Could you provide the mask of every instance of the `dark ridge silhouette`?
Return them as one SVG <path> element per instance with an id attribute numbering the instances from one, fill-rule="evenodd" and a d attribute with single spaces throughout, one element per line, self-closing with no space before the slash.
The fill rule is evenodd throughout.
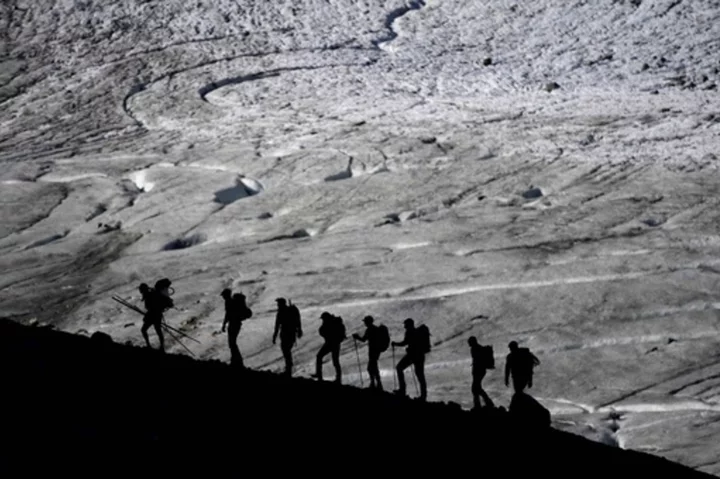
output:
<path id="1" fill-rule="evenodd" d="M 94 338 L 27 326 L 0 318 L 0 358 L 3 367 L 1 403 L 3 415 L 0 445 L 0 472 L 13 471 L 8 477 L 29 477 L 40 471 L 52 472 L 52 477 L 81 472 L 116 472 L 121 469 L 139 473 L 176 470 L 219 468 L 238 476 L 260 471 L 274 475 L 322 472 L 429 477 L 454 477 L 472 471 L 487 477 L 585 477 L 589 471 L 592 477 L 714 477 L 651 455 L 618 449 L 546 427 L 543 421 L 522 422 L 535 408 L 522 396 L 513 408 L 525 411 L 519 415 L 499 409 L 483 408 L 478 412 L 463 411 L 457 404 L 426 403 L 385 393 L 259 371 L 239 370 L 218 361 L 198 361 L 188 357 L 122 345 L 100 335 Z"/>

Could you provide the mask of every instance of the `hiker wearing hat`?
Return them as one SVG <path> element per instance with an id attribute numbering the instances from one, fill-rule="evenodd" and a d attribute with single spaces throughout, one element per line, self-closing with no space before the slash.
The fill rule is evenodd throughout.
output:
<path id="1" fill-rule="evenodd" d="M 370 389 L 376 389 L 383 390 L 378 364 L 380 354 L 388 349 L 390 342 L 389 332 L 386 326 L 382 324 L 378 326 L 374 325 L 374 318 L 371 316 L 366 316 L 363 320 L 366 327 L 365 335 L 361 336 L 357 333 L 353 334 L 353 338 L 362 342 L 368 342 L 368 361 L 367 368 L 370 378 Z"/>
<path id="2" fill-rule="evenodd" d="M 252 310 L 246 305 L 246 297 L 241 293 L 237 293 L 233 295 L 230 289 L 226 288 L 221 292 L 221 296 L 224 300 L 225 308 L 225 315 L 221 330 L 224 333 L 228 325 L 228 343 L 231 353 L 231 364 L 244 369 L 243 359 L 237 344 L 237 340 L 241 327 L 243 321 L 252 317 Z"/>
<path id="3" fill-rule="evenodd" d="M 316 373 L 312 376 L 319 380 L 323 380 L 322 371 L 322 363 L 323 359 L 327 354 L 331 354 L 332 362 L 336 373 L 335 382 L 340 384 L 342 374 L 339 357 L 341 344 L 346 338 L 346 330 L 343 321 L 341 317 L 335 316 L 326 311 L 321 314 L 322 325 L 319 329 L 319 333 L 325 341 L 317 355 L 316 360 Z"/>
<path id="4" fill-rule="evenodd" d="M 292 349 L 295 344 L 297 339 L 301 338 L 303 334 L 302 329 L 300 312 L 296 305 L 289 304 L 285 298 L 280 297 L 275 300 L 278 306 L 278 310 L 276 316 L 275 327 L 272 341 L 275 345 L 278 334 L 280 335 L 282 353 L 285 361 L 285 374 L 291 377 L 293 364 Z"/>
<path id="5" fill-rule="evenodd" d="M 430 351 L 429 330 L 424 324 L 416 329 L 414 322 L 410 317 L 404 321 L 405 335 L 402 342 L 392 342 L 392 346 L 406 346 L 406 354 L 397 364 L 396 371 L 398 376 L 399 388 L 396 393 L 403 396 L 406 396 L 406 385 L 404 375 L 404 370 L 413 365 L 420 387 L 420 400 L 425 401 L 427 397 L 427 388 L 424 371 L 425 355 Z"/>

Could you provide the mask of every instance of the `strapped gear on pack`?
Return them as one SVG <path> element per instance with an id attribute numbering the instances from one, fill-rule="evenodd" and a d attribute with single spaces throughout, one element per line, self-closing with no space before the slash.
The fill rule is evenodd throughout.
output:
<path id="1" fill-rule="evenodd" d="M 418 352 L 424 354 L 429 353 L 431 349 L 430 334 L 429 328 L 425 325 L 421 325 L 416 329 L 417 345 Z"/>
<path id="2" fill-rule="evenodd" d="M 391 340 L 388 328 L 384 325 L 378 325 L 377 339 L 378 337 L 377 344 L 377 350 L 381 352 L 385 351 L 389 348 Z"/>

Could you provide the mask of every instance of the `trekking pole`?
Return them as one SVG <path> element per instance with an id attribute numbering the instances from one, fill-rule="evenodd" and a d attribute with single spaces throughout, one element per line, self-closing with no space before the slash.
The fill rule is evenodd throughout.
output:
<path id="1" fill-rule="evenodd" d="M 360 377 L 361 387 L 365 387 L 364 386 L 361 367 L 357 343 L 357 339 L 353 338 L 356 353 L 358 368 Z"/>
<path id="2" fill-rule="evenodd" d="M 419 393 L 419 391 L 417 382 L 416 377 L 416 366 L 413 366 L 413 374 L 412 376 L 415 389 L 417 396 Z"/>
<path id="3" fill-rule="evenodd" d="M 397 375 L 395 363 L 395 347 L 393 344 L 392 349 L 393 371 L 394 389 L 397 389 Z"/>

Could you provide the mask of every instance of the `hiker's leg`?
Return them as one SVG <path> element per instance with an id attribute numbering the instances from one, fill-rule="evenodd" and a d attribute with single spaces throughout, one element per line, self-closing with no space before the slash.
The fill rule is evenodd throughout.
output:
<path id="1" fill-rule="evenodd" d="M 518 393 L 522 392 L 525 387 L 527 381 L 526 380 L 522 375 L 514 375 L 513 378 L 513 386 L 516 393 Z"/>
<path id="2" fill-rule="evenodd" d="M 493 402 L 483 388 L 479 388 L 479 392 L 482 397 L 485 404 L 485 407 L 489 408 L 493 408 L 495 407 Z"/>
<path id="3" fill-rule="evenodd" d="M 372 351 L 369 355 L 368 368 L 368 372 L 371 379 L 371 384 L 381 390 L 383 389 L 380 377 L 378 363 L 380 353 Z"/>
<path id="4" fill-rule="evenodd" d="M 237 340 L 240 330 L 239 324 L 235 325 L 236 324 L 231 323 L 228 329 L 228 340 L 229 346 L 231 353 L 231 364 L 237 364 L 242 366 L 242 357 L 240 353 L 239 349 L 237 345 Z"/>
<path id="5" fill-rule="evenodd" d="M 406 386 L 404 374 L 404 370 L 408 367 L 412 365 L 412 361 L 409 355 L 406 355 L 397 363 L 396 370 L 398 376 L 399 390 L 400 394 L 405 394 L 406 390 Z"/>
<path id="6" fill-rule="evenodd" d="M 148 329 L 149 329 L 151 325 L 152 324 L 148 322 L 144 322 L 142 327 L 141 330 L 142 335 L 146 342 L 147 347 L 151 347 L 148 334 Z"/>
<path id="7" fill-rule="evenodd" d="M 424 401 L 427 397 L 427 387 L 424 369 L 425 355 L 419 355 L 415 359 L 414 364 L 417 377 L 420 384 L 420 398 Z"/>
<path id="8" fill-rule="evenodd" d="M 285 363 L 285 374 L 290 375 L 292 374 L 293 361 L 292 360 L 292 349 L 293 343 L 281 343 L 281 349 L 284 357 Z"/>
<path id="9" fill-rule="evenodd" d="M 333 345 L 331 353 L 332 357 L 332 361 L 335 369 L 336 375 L 335 381 L 340 384 L 341 380 L 342 372 L 339 358 L 340 352 L 340 346 L 339 342 L 337 345 Z"/>
<path id="10" fill-rule="evenodd" d="M 154 324 L 155 331 L 159 339 L 160 345 L 159 350 L 163 351 L 164 352 L 165 351 L 164 342 L 164 338 L 162 330 L 161 324 L 159 321 Z"/>
<path id="11" fill-rule="evenodd" d="M 474 376 L 471 389 L 473 398 L 473 404 L 475 409 L 479 409 L 481 405 L 480 404 L 479 396 L 481 388 L 480 388 L 478 379 Z"/>
<path id="12" fill-rule="evenodd" d="M 484 402 L 484 407 L 494 408 L 494 404 L 490 398 L 484 390 L 482 386 L 482 381 L 486 374 L 486 370 L 482 370 L 477 373 L 474 380 L 474 384 L 476 383 L 477 387 L 476 394 L 482 397 Z"/>
<path id="13" fill-rule="evenodd" d="M 315 374 L 318 379 L 322 379 L 322 363 L 324 356 L 330 352 L 330 347 L 326 342 L 321 348 L 317 354 L 316 359 L 316 374 Z"/>

